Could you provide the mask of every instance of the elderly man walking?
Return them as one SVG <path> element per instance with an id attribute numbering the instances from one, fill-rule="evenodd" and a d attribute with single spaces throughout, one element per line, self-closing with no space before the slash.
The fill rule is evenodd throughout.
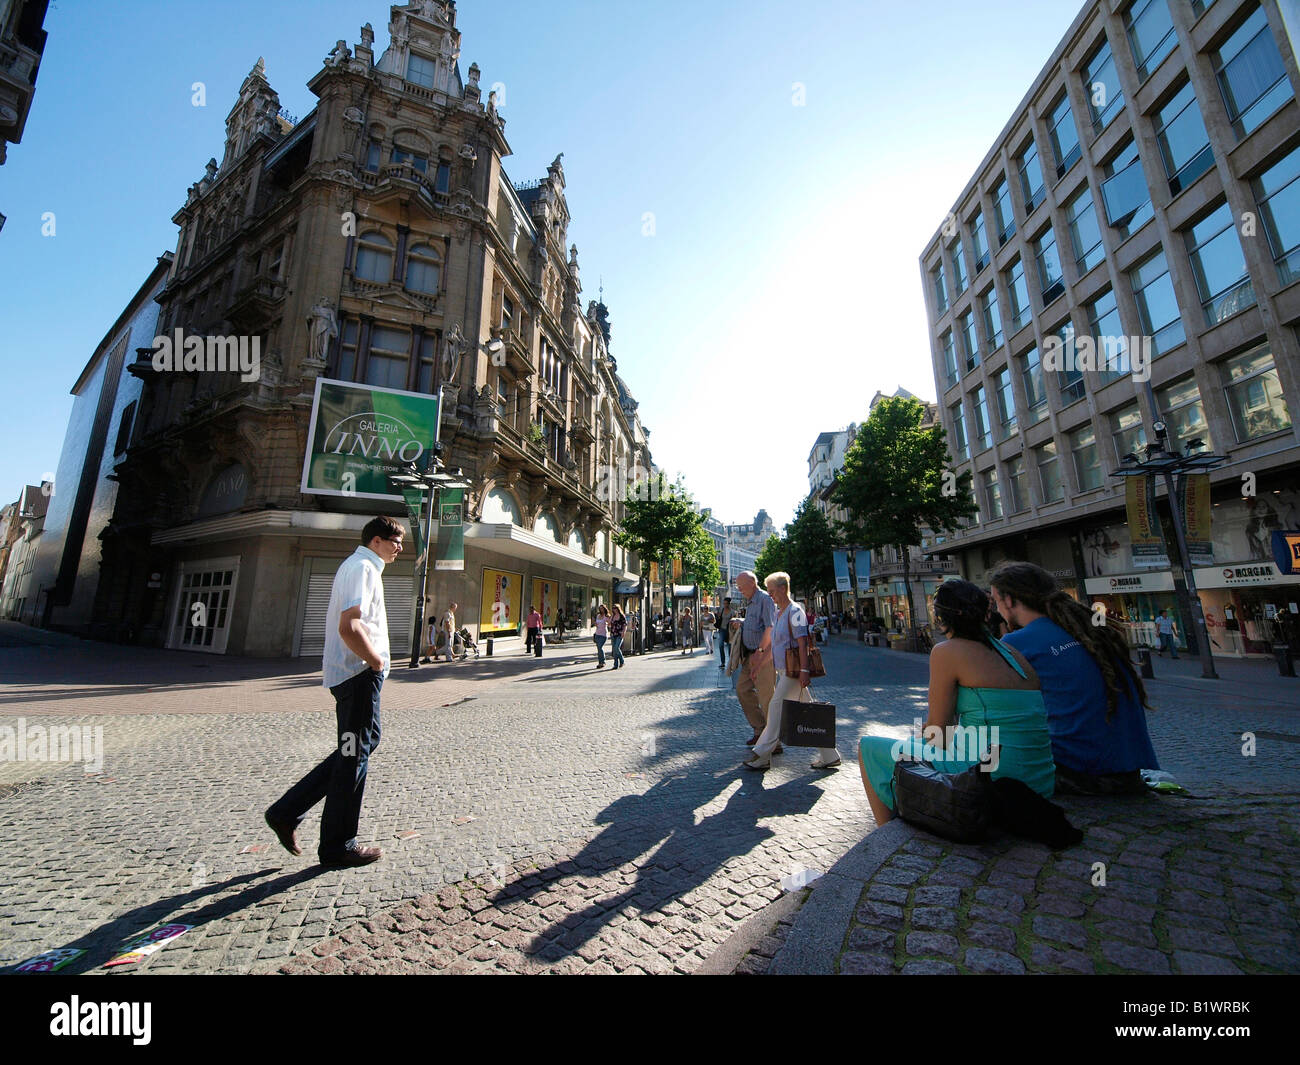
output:
<path id="1" fill-rule="evenodd" d="M 777 615 L 773 599 L 758 586 L 756 575 L 749 570 L 737 575 L 736 584 L 746 603 L 744 619 L 732 623 L 741 625 L 740 662 L 735 671 L 737 695 L 746 718 L 753 731 L 752 737 L 745 744 L 752 747 L 762 734 L 767 722 L 767 712 L 776 684 L 776 676 L 771 651 L 772 629 Z"/>

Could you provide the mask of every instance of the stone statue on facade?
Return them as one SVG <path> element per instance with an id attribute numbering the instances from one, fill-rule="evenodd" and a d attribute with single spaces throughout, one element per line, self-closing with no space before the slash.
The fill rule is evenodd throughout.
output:
<path id="1" fill-rule="evenodd" d="M 310 357 L 321 364 L 325 364 L 331 340 L 338 335 L 337 319 L 332 303 L 322 297 L 313 308 L 307 320 L 309 328 L 309 347 Z"/>
<path id="2" fill-rule="evenodd" d="M 326 65 L 333 66 L 342 66 L 351 56 L 351 51 L 345 41 L 341 39 L 337 41 L 335 48 L 326 59 Z"/>
<path id="3" fill-rule="evenodd" d="M 454 384 L 464 355 L 469 345 L 468 340 L 464 337 L 459 323 L 456 323 L 444 338 L 444 351 L 441 369 L 441 381 L 446 384 Z"/>

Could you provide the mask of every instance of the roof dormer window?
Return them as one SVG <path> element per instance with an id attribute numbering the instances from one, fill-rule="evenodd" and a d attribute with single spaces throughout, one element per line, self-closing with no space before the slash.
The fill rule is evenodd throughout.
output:
<path id="1" fill-rule="evenodd" d="M 409 54 L 406 75 L 406 80 L 429 89 L 434 89 L 436 66 L 433 61 L 414 54 Z"/>

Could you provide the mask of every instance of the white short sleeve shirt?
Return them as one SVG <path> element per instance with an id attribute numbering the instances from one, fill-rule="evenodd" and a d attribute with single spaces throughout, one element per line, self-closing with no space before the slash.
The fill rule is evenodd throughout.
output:
<path id="1" fill-rule="evenodd" d="M 785 610 L 778 613 L 777 619 L 773 626 L 771 643 L 773 659 L 779 674 L 785 669 L 785 650 L 790 647 L 797 647 L 797 637 L 810 635 L 805 610 L 796 602 L 791 600 Z"/>
<path id="2" fill-rule="evenodd" d="M 386 614 L 382 583 L 383 559 L 362 544 L 340 566 L 334 578 L 326 619 L 323 661 L 323 686 L 331 689 L 370 667 L 345 644 L 338 630 L 343 611 L 359 606 L 369 640 L 383 659 L 383 677 L 387 676 L 391 667 Z"/>

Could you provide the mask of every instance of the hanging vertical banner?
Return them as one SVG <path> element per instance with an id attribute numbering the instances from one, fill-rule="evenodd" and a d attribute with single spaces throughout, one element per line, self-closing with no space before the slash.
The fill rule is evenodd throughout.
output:
<path id="1" fill-rule="evenodd" d="M 1160 526 L 1155 504 L 1155 483 L 1153 478 L 1144 474 L 1126 477 L 1126 505 L 1131 544 L 1132 564 L 1134 568 L 1162 568 L 1170 565 L 1166 554 L 1163 533 Z"/>
<path id="2" fill-rule="evenodd" d="M 464 571 L 463 489 L 444 489 L 439 496 L 437 516 L 438 522 L 437 549 L 434 568 L 438 571 Z"/>
<path id="3" fill-rule="evenodd" d="M 849 572 L 848 552 L 844 550 L 836 550 L 832 552 L 837 592 L 850 591 L 852 587 Z"/>
<path id="4" fill-rule="evenodd" d="M 405 502 L 410 520 L 410 540 L 414 548 L 417 567 L 424 552 L 422 516 L 424 496 L 423 490 L 419 488 L 402 488 L 402 495 Z"/>
<path id="5" fill-rule="evenodd" d="M 870 589 L 871 567 L 871 554 L 869 550 L 855 550 L 854 555 L 856 574 L 857 593 L 867 593 Z"/>
<path id="6" fill-rule="evenodd" d="M 1179 497 L 1178 504 L 1183 517 L 1186 541 L 1190 564 L 1194 566 L 1213 566 L 1213 547 L 1211 529 L 1211 509 L 1210 478 L 1208 474 L 1189 474 L 1182 478 L 1178 488 Z"/>

